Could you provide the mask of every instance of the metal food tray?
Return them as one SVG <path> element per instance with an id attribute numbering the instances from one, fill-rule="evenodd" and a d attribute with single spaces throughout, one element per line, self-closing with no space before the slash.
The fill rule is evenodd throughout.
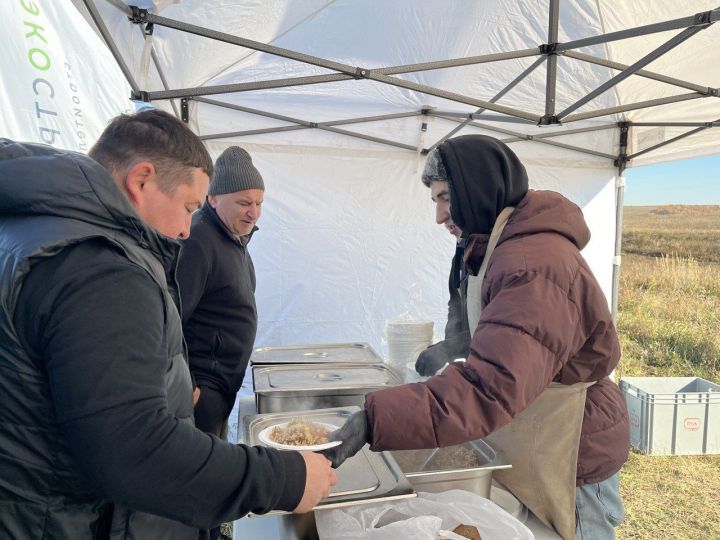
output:
<path id="1" fill-rule="evenodd" d="M 314 509 L 328 509 L 412 497 L 416 495 L 412 487 L 389 452 L 371 452 L 367 444 L 360 452 L 343 463 L 337 470 L 337 483 L 331 490 L 329 496 L 318 504 Z M 360 407 L 341 407 L 337 408 L 253 415 L 244 416 L 242 438 L 245 444 L 266 446 L 258 440 L 259 432 L 270 426 L 301 416 L 307 420 L 328 423 L 341 427 L 353 412 L 358 411 Z"/>
<path id="2" fill-rule="evenodd" d="M 370 392 L 401 384 L 401 380 L 395 372 L 384 363 L 337 363 L 328 364 L 280 365 L 253 366 L 252 372 L 257 410 L 262 413 L 292 412 L 297 410 L 322 409 L 362 406 L 365 401 L 365 395 Z"/>
<path id="3" fill-rule="evenodd" d="M 340 362 L 347 363 L 381 363 L 383 360 L 369 344 L 361 342 L 351 342 L 347 343 L 305 344 L 261 347 L 254 350 L 250 360 L 253 365 L 298 364 L 311 364 Z"/>
<path id="4" fill-rule="evenodd" d="M 463 489 L 489 498 L 492 476 L 492 471 L 511 467 L 502 453 L 494 449 L 482 439 L 444 448 L 425 450 L 405 450 L 392 452 L 396 462 L 415 489 L 419 491 L 440 492 L 452 489 Z M 461 463 L 462 459 L 472 459 L 472 462 Z"/>

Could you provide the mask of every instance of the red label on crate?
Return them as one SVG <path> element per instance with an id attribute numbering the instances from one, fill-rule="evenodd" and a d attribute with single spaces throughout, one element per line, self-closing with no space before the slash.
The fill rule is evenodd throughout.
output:
<path id="1" fill-rule="evenodd" d="M 640 419 L 638 415 L 635 411 L 631 411 L 629 416 L 630 420 L 630 423 L 631 427 L 636 428 L 640 427 Z"/>
<path id="2" fill-rule="evenodd" d="M 684 427 L 685 431 L 698 431 L 700 427 L 701 422 L 699 418 L 684 418 Z"/>

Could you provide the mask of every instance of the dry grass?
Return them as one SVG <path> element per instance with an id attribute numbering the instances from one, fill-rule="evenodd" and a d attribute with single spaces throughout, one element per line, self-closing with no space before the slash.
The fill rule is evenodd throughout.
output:
<path id="1" fill-rule="evenodd" d="M 720 383 L 720 206 L 672 206 L 668 207 L 627 207 L 623 236 L 624 246 L 618 327 L 623 348 L 623 358 L 617 372 L 617 376 L 697 376 Z M 649 456 L 633 453 L 622 471 L 621 487 L 626 509 L 626 522 L 618 530 L 618 539 L 644 540 L 720 538 L 720 513 L 717 508 L 720 491 L 720 456 Z"/>

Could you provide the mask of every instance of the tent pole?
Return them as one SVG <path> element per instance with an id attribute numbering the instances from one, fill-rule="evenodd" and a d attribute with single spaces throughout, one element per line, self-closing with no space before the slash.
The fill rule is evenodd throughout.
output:
<path id="1" fill-rule="evenodd" d="M 521 110 L 499 105 L 486 101 L 443 90 L 429 86 L 401 79 L 380 74 L 371 70 L 366 73 L 368 79 L 430 95 L 466 104 L 504 114 L 521 118 L 535 122 L 539 121 L 540 117 L 536 115 Z"/>
<path id="2" fill-rule="evenodd" d="M 384 120 L 420 116 L 423 110 L 400 113 L 396 113 L 331 121 L 314 124 L 314 123 L 301 120 L 290 117 L 238 105 L 200 97 L 195 97 L 194 101 L 235 110 L 267 117 L 283 121 L 302 124 L 300 125 L 304 127 L 327 126 L 334 126 L 358 123 L 364 123 Z"/>
<path id="3" fill-rule="evenodd" d="M 205 86 L 163 91 L 152 91 L 147 93 L 149 99 L 154 100 L 160 100 L 180 98 L 190 98 L 201 96 L 261 90 L 322 83 L 352 80 L 353 77 L 343 74 L 328 74 L 324 75 L 301 77 L 253 82 L 249 83 L 240 83 L 212 86 Z"/>
<path id="4" fill-rule="evenodd" d="M 616 156 L 608 154 L 555 141 L 545 140 L 542 138 L 537 138 L 532 135 L 527 135 L 498 127 L 484 124 L 477 122 L 473 122 L 468 125 L 489 131 L 510 135 L 514 136 L 510 139 L 502 139 L 502 142 L 508 143 L 523 141 L 535 141 L 539 143 L 571 150 L 612 160 L 616 160 Z"/>
<path id="5" fill-rule="evenodd" d="M 95 5 L 94 0 L 82 0 L 86 7 L 105 42 L 118 65 L 130 86 L 133 94 L 138 94 L 140 90 L 138 85 L 124 60 L 100 14 Z"/>
<path id="6" fill-rule="evenodd" d="M 529 75 L 533 71 L 546 60 L 542 56 L 534 62 L 489 101 L 495 103 Z M 479 108 L 476 112 L 469 115 L 466 120 L 462 121 L 460 125 L 456 127 L 438 140 L 431 147 L 427 149 L 427 153 L 432 150 L 449 138 L 458 132 L 471 122 L 476 116 L 480 116 L 487 109 Z M 429 113 L 432 117 L 437 115 Z"/>
<path id="7" fill-rule="evenodd" d="M 563 118 L 627 78 L 643 67 L 674 48 L 707 27 L 708 26 L 695 26 L 684 30 L 618 74 L 591 92 L 587 95 L 568 107 L 557 115 L 558 120 Z"/>
<path id="8" fill-rule="evenodd" d="M 720 127 L 720 121 L 713 121 L 711 122 L 634 122 L 631 124 L 635 127 L 702 127 L 700 126 L 709 127 Z"/>
<path id="9" fill-rule="evenodd" d="M 500 61 L 539 55 L 538 47 L 503 53 L 496 53 L 471 57 L 420 63 L 373 69 L 373 72 L 385 75 L 391 75 L 440 69 Z"/>
<path id="10" fill-rule="evenodd" d="M 612 292 L 611 307 L 613 323 L 617 325 L 619 291 L 623 224 L 624 198 L 626 187 L 626 181 L 624 173 L 628 162 L 627 149 L 630 126 L 629 122 L 620 122 L 620 140 L 618 157 L 615 163 L 618 170 L 618 175 L 616 178 L 616 217 L 615 250 L 613 260 Z"/>
<path id="11" fill-rule="evenodd" d="M 652 146 L 628 156 L 628 159 L 633 159 L 637 157 L 645 154 L 672 143 L 685 138 L 694 134 L 701 131 L 703 131 L 708 128 L 704 126 L 695 128 L 677 136 Z"/>
<path id="12" fill-rule="evenodd" d="M 720 8 L 706 12 L 702 12 L 691 16 L 614 32 L 568 42 L 558 44 L 557 48 L 557 52 L 586 47 L 593 45 L 645 35 L 679 29 L 693 26 L 710 24 L 720 20 Z"/>
<path id="13" fill-rule="evenodd" d="M 715 89 L 714 88 L 696 84 L 660 74 L 645 70 L 637 70 L 634 75 L 666 83 L 674 86 L 712 95 Z M 569 58 L 575 59 L 621 71 L 629 68 L 628 65 L 596 57 L 575 51 L 567 51 L 562 54 Z"/>
<path id="14" fill-rule="evenodd" d="M 558 36 L 559 6 L 559 0 L 551 0 L 549 6 L 548 42 L 545 46 L 541 46 L 541 51 L 547 56 L 546 85 L 545 114 L 540 121 L 540 124 L 545 125 L 558 123 L 555 117 L 556 91 L 557 73 L 557 59 L 556 48 Z"/>
<path id="15" fill-rule="evenodd" d="M 593 111 L 571 115 L 565 118 L 563 122 L 566 124 L 572 122 L 605 116 L 618 113 L 626 112 L 632 110 L 641 109 L 678 102 L 709 97 L 697 92 L 683 94 L 639 102 Z"/>
<path id="16" fill-rule="evenodd" d="M 528 125 L 537 125 L 533 121 L 507 116 L 496 114 L 488 114 L 470 113 L 450 111 L 438 111 L 434 109 L 426 112 L 427 115 L 432 116 L 443 117 L 444 119 L 462 123 L 466 120 L 473 120 L 477 118 L 481 118 L 487 121 L 492 121 L 506 123 L 514 123 Z M 484 109 L 479 110 L 484 111 Z"/>
<path id="17" fill-rule="evenodd" d="M 565 136 L 573 134 L 597 131 L 611 129 L 615 129 L 618 127 L 617 122 L 611 123 L 601 125 L 575 129 L 571 129 L 553 132 L 546 132 L 532 135 L 532 140 L 539 140 Z M 519 141 L 520 140 L 528 140 L 526 135 L 523 137 L 518 137 L 504 140 L 506 143 Z M 614 155 L 611 159 L 615 159 Z"/>
<path id="18" fill-rule="evenodd" d="M 214 134 L 199 137 L 204 140 L 243 136 L 252 134 L 267 133 L 285 131 L 291 131 L 299 129 L 314 128 L 374 142 L 417 152 L 417 147 L 399 142 L 354 132 L 333 127 L 327 123 L 315 123 L 291 117 L 276 114 L 231 104 L 223 103 L 205 99 L 197 99 L 197 101 L 201 101 L 206 103 L 271 118 L 296 124 L 298 126 L 288 126 L 258 130 L 254 130 Z M 386 115 L 382 118 L 378 117 L 368 117 L 360 120 L 367 121 L 385 119 L 389 117 L 408 116 L 416 116 L 420 113 L 401 113 L 393 115 Z M 342 123 L 348 123 L 346 120 Z"/>

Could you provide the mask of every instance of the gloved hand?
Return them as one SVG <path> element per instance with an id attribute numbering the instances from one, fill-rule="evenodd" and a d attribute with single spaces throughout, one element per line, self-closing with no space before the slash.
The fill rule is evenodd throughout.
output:
<path id="1" fill-rule="evenodd" d="M 337 468 L 347 459 L 351 457 L 360 451 L 364 445 L 370 441 L 370 431 L 366 411 L 362 410 L 351 415 L 342 427 L 332 432 L 329 438 L 332 441 L 341 440 L 342 444 L 332 448 L 322 451 L 322 452 L 332 463 L 332 468 Z"/>
<path id="2" fill-rule="evenodd" d="M 416 372 L 422 376 L 429 376 L 433 375 L 449 361 L 447 354 L 444 347 L 444 342 L 440 342 L 422 351 L 416 360 L 415 367 Z"/>

